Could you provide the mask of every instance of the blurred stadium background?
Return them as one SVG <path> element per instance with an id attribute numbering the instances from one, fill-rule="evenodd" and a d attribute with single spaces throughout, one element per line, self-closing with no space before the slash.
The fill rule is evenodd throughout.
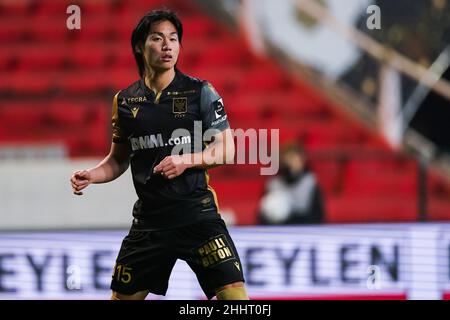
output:
<path id="1" fill-rule="evenodd" d="M 74 198 L 69 185 L 69 177 L 74 170 L 95 164 L 109 151 L 111 101 L 116 92 L 138 78 L 129 44 L 131 31 L 145 11 L 163 6 L 178 11 L 186 30 L 179 67 L 182 71 L 209 80 L 223 96 L 232 128 L 280 128 L 280 142 L 295 141 L 304 146 L 325 198 L 326 220 L 323 225 L 290 227 L 255 227 L 259 201 L 267 177 L 261 176 L 258 165 L 232 165 L 212 170 L 211 183 L 219 195 L 220 206 L 241 254 L 251 298 L 259 299 L 450 299 L 450 125 L 450 2 L 446 0 L 345 0 L 273 0 L 136 0 L 0 0 L 0 299 L 107 299 L 114 258 L 131 221 L 131 208 L 135 198 L 129 173 L 112 183 L 89 188 L 83 198 Z M 201 292 L 193 274 L 182 262 L 176 264 L 167 299 L 202 299 Z M 71 3 L 81 7 L 81 30 L 68 30 L 66 9 Z M 366 22 L 373 15 L 366 10 L 371 4 L 381 7 L 381 29 L 369 30 Z"/>

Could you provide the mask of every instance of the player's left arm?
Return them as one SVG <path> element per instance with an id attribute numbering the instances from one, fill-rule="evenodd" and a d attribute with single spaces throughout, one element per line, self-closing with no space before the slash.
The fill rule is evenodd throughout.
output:
<path id="1" fill-rule="evenodd" d="M 209 169 L 220 165 L 233 163 L 235 152 L 234 137 L 230 127 L 222 98 L 209 82 L 204 82 L 201 91 L 200 111 L 203 129 L 206 135 L 211 137 L 205 149 L 201 152 L 189 154 L 178 155 L 174 155 L 164 158 L 154 169 L 155 173 L 160 173 L 169 179 L 175 178 L 183 173 L 186 169 L 193 168 Z"/>
<path id="2" fill-rule="evenodd" d="M 212 141 L 202 152 L 190 154 L 178 155 L 169 156 L 165 158 L 154 168 L 154 172 L 162 174 L 165 177 L 169 179 L 174 179 L 183 173 L 186 169 L 193 168 L 210 169 L 225 164 L 231 164 L 234 162 L 235 150 L 235 145 L 232 130 L 229 128 L 212 136 Z"/>

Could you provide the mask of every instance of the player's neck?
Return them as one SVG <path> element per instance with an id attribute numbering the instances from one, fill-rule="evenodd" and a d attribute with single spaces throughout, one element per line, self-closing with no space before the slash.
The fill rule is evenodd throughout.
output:
<path id="1" fill-rule="evenodd" d="M 151 72 L 147 72 L 144 78 L 145 83 L 147 87 L 151 89 L 155 94 L 164 90 L 171 83 L 175 76 L 175 70 L 173 67 L 172 69 L 161 71 L 163 72 L 157 72 L 155 71 Z"/>

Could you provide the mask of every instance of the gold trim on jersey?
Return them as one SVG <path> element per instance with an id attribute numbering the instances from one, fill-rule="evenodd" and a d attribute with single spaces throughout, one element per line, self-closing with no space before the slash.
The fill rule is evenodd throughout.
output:
<path id="1" fill-rule="evenodd" d="M 162 92 L 158 92 L 156 95 L 154 103 L 157 104 L 159 104 L 160 99 L 162 94 Z"/>
<path id="2" fill-rule="evenodd" d="M 190 90 L 186 91 L 180 91 L 182 92 L 175 91 L 169 92 L 168 91 L 167 96 L 172 96 L 183 95 L 195 93 L 198 91 L 196 90 Z"/>
<path id="3" fill-rule="evenodd" d="M 213 194 L 214 202 L 217 208 L 218 213 L 220 214 L 220 210 L 218 200 L 217 195 L 215 191 L 209 183 L 210 178 L 208 173 L 205 169 L 205 176 L 207 187 L 208 190 Z"/>
<path id="4" fill-rule="evenodd" d="M 121 132 L 121 130 L 119 126 L 118 105 L 118 96 L 120 92 L 120 90 L 114 97 L 113 101 L 112 112 L 112 133 L 113 139 L 122 139 Z"/>

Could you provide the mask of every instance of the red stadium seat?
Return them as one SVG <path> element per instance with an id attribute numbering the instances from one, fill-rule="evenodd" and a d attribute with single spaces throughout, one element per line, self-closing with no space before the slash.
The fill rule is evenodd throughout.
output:
<path id="1" fill-rule="evenodd" d="M 58 88 L 63 92 L 75 95 L 78 94 L 85 94 L 100 93 L 104 92 L 110 88 L 109 84 L 105 80 L 106 74 L 100 71 L 98 72 L 91 72 L 86 71 L 82 72 L 75 72 L 68 74 L 63 74 L 59 75 L 58 80 Z"/>
<path id="2" fill-rule="evenodd" d="M 45 110 L 41 104 L 37 103 L 12 103 L 5 106 L 1 107 L 0 112 L 1 122 L 1 126 L 10 130 L 28 130 L 34 127 L 40 126 L 45 120 Z"/>
<path id="3" fill-rule="evenodd" d="M 449 220 L 450 212 L 450 202 L 449 198 L 444 199 L 436 197 L 430 196 L 429 196 L 427 200 L 427 207 L 426 216 L 428 221 L 444 221 Z"/>
<path id="4" fill-rule="evenodd" d="M 24 41 L 25 39 L 27 28 L 26 24 L 18 22 L 13 17 L 13 19 L 6 17 L 0 17 L 0 41 L 3 43 L 11 43 Z M 25 19 L 19 19 L 21 21 Z"/>
<path id="5" fill-rule="evenodd" d="M 65 47 L 61 46 L 37 46 L 31 45 L 29 46 L 23 46 L 16 51 L 16 55 L 18 63 L 17 64 L 19 70 L 28 71 L 33 71 L 40 70 L 44 71 L 53 70 L 57 70 L 64 67 L 66 57 L 68 53 Z"/>
<path id="6" fill-rule="evenodd" d="M 286 86 L 288 86 L 290 81 L 289 77 L 285 75 L 279 70 L 275 68 L 266 69 L 262 69 L 255 67 L 250 70 L 246 75 L 246 79 L 245 84 L 246 90 L 256 92 L 265 92 L 273 90 L 280 90 L 284 88 L 286 90 Z"/>
<path id="7" fill-rule="evenodd" d="M 115 1 L 107 0 L 83 0 L 78 2 L 80 7 L 83 11 L 84 12 L 91 14 L 98 14 L 107 15 L 112 9 L 115 3 Z"/>
<path id="8" fill-rule="evenodd" d="M 112 69 L 130 69 L 137 68 L 132 51 L 131 46 L 128 42 L 119 42 L 118 44 L 114 43 L 114 50 L 110 50 L 112 55 L 111 66 Z M 103 49 L 98 49 L 101 50 Z"/>
<path id="9" fill-rule="evenodd" d="M 107 73 L 107 80 L 108 86 L 113 89 L 112 90 L 116 92 L 123 89 L 127 87 L 132 83 L 138 80 L 140 75 L 138 73 L 137 68 L 128 69 L 118 69 L 112 70 Z"/>
<path id="10" fill-rule="evenodd" d="M 121 23 L 112 23 L 111 25 L 113 34 L 116 39 L 129 42 L 130 41 L 132 32 L 136 26 L 145 11 L 139 11 L 141 12 L 136 12 L 132 14 L 128 13 L 120 15 L 115 16 L 115 19 Z"/>
<path id="11" fill-rule="evenodd" d="M 313 160 L 307 161 L 310 165 L 312 171 L 316 174 L 318 181 L 319 185 L 326 194 L 337 194 L 342 192 L 343 174 L 343 168 L 344 164 L 339 162 L 334 159 L 330 160 L 322 160 Z"/>
<path id="12" fill-rule="evenodd" d="M 69 65 L 74 68 L 80 71 L 84 69 L 88 70 L 97 69 L 101 69 L 105 67 L 109 67 L 111 62 L 111 58 L 112 54 L 110 49 L 94 44 L 80 44 L 71 48 L 70 47 L 70 52 L 67 57 Z"/>
<path id="13" fill-rule="evenodd" d="M 50 42 L 54 42 L 61 41 L 69 37 L 69 34 L 78 31 L 69 30 L 66 25 L 67 15 L 65 15 L 64 10 L 63 14 L 56 15 L 40 16 L 35 16 L 27 19 L 26 24 L 28 26 L 28 32 L 33 40 L 37 42 L 43 41 Z M 39 43 L 40 46 L 44 46 L 44 43 Z"/>
<path id="14" fill-rule="evenodd" d="M 240 49 L 241 50 L 235 50 L 233 45 L 227 42 L 222 43 L 211 46 L 206 50 L 202 52 L 199 52 L 200 57 L 199 64 L 199 68 L 208 68 L 217 66 L 222 68 L 226 68 L 228 66 L 232 66 L 234 67 L 239 66 L 243 67 L 249 64 L 251 60 L 251 56 L 249 51 Z"/>
<path id="15" fill-rule="evenodd" d="M 212 39 L 220 36 L 223 32 L 219 25 L 203 15 L 189 15 L 183 17 L 183 26 L 185 31 L 186 37 L 194 39 L 195 38 Z"/>
<path id="16" fill-rule="evenodd" d="M 41 1 L 37 0 L 39 1 L 35 1 L 36 5 L 35 8 L 34 13 L 40 15 L 50 15 L 57 14 L 66 13 L 67 8 L 71 5 L 78 5 L 83 13 L 87 13 L 102 14 L 108 13 L 111 9 L 115 2 L 110 0 L 86 0 L 70 1 L 72 0 Z"/>
<path id="17" fill-rule="evenodd" d="M 341 197 L 329 196 L 325 198 L 326 214 L 326 221 L 330 223 L 357 223 L 390 222 L 409 222 L 416 221 L 418 217 L 418 211 L 416 197 L 411 198 L 392 196 L 393 195 L 383 196 L 367 195 L 369 196 L 343 196 Z"/>
<path id="18" fill-rule="evenodd" d="M 194 73 L 197 77 L 210 82 L 221 95 L 229 94 L 233 94 L 237 92 L 241 86 L 245 85 L 245 75 L 244 71 L 240 68 L 235 66 L 227 68 L 222 68 L 215 66 L 217 67 L 204 68 L 196 70 Z"/>
<path id="19" fill-rule="evenodd" d="M 13 74 L 6 77 L 3 89 L 10 93 L 16 94 L 25 97 L 29 95 L 42 95 L 50 92 L 55 84 L 55 80 L 51 74 L 41 73 L 36 73 L 25 72 L 21 73 Z"/>
<path id="20" fill-rule="evenodd" d="M 37 5 L 34 11 L 35 14 L 49 16 L 47 15 L 62 14 L 66 14 L 67 7 L 72 4 L 73 4 L 73 1 L 67 0 L 60 0 L 56 1 L 37 1 Z"/>
<path id="21" fill-rule="evenodd" d="M 8 46 L 7 48 L 0 48 L 0 71 L 3 71 L 9 69 L 13 63 L 15 61 L 16 57 L 12 49 Z"/>
<path id="22" fill-rule="evenodd" d="M 285 121 L 291 121 L 295 119 L 316 118 L 324 119 L 331 116 L 329 108 L 322 103 L 316 101 L 307 96 L 303 96 L 301 92 L 291 92 L 275 91 L 269 95 L 262 95 L 259 93 L 243 93 L 233 97 L 228 105 L 227 110 L 232 111 L 239 115 L 257 115 L 264 116 L 264 111 L 270 111 L 274 116 L 278 116 Z"/>
<path id="23" fill-rule="evenodd" d="M 87 105 L 71 103 L 70 101 L 54 101 L 48 105 L 48 117 L 49 125 L 66 126 L 78 126 L 90 120 Z"/>
<path id="24" fill-rule="evenodd" d="M 0 1 L 0 14 L 4 16 L 13 15 L 21 15 L 23 16 L 29 13 L 31 9 L 31 6 L 36 2 L 33 0 L 4 0 Z"/>
<path id="25" fill-rule="evenodd" d="M 414 171 L 410 172 L 406 171 L 402 172 L 386 172 L 382 170 L 381 171 L 369 172 L 356 176 L 347 176 L 344 181 L 344 192 L 349 195 L 357 196 L 362 195 L 395 195 L 400 197 L 407 196 L 416 196 L 418 188 L 417 177 Z"/>
<path id="26" fill-rule="evenodd" d="M 114 22 L 111 22 L 117 20 L 108 15 L 100 15 L 93 13 L 91 14 L 83 14 L 81 22 L 81 30 L 80 30 L 74 34 L 77 36 L 78 41 L 89 41 L 96 42 L 100 39 L 106 40 L 112 38 L 114 34 Z"/>
<path id="27" fill-rule="evenodd" d="M 264 184 L 264 180 L 258 179 L 234 179 L 232 180 L 222 180 L 220 181 L 212 180 L 211 186 L 212 186 L 219 196 L 219 208 L 225 210 L 230 210 L 230 209 L 236 213 L 237 221 L 240 224 L 254 224 L 256 220 L 258 205 L 259 207 L 259 200 L 263 192 Z M 245 197 L 241 194 L 245 190 Z"/>

